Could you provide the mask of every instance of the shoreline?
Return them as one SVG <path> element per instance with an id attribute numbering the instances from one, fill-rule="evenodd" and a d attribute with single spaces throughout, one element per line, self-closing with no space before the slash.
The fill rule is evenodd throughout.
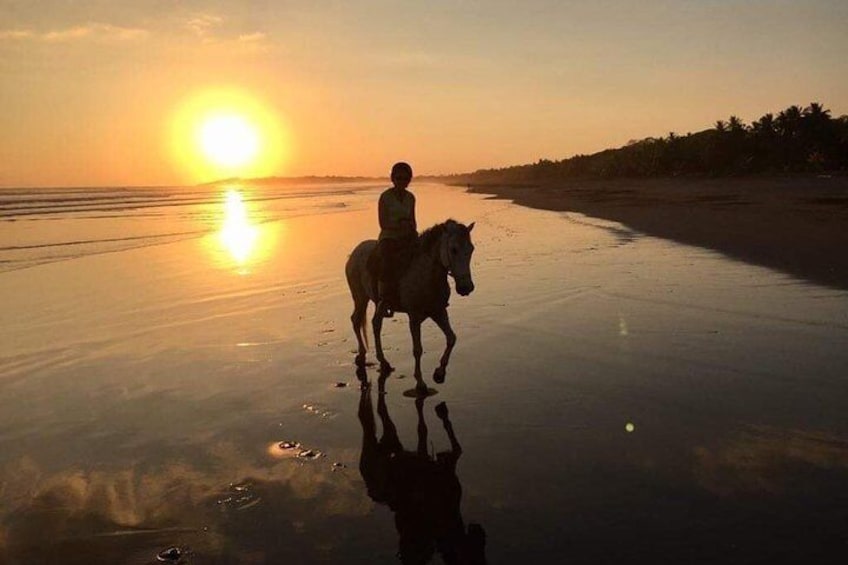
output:
<path id="1" fill-rule="evenodd" d="M 678 178 L 566 181 L 532 186 L 473 185 L 467 191 L 511 200 L 520 205 L 545 210 L 575 212 L 621 223 L 645 234 L 718 251 L 731 258 L 773 269 L 810 282 L 842 290 L 848 290 L 848 176 L 805 176 L 801 177 L 761 177 L 706 179 Z"/>

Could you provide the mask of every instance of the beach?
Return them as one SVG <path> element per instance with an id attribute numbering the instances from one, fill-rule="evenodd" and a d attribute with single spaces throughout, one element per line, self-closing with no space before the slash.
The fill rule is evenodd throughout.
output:
<path id="1" fill-rule="evenodd" d="M 845 282 L 845 232 L 824 210 L 844 219 L 843 192 L 814 188 L 806 207 L 776 203 L 755 190 L 725 194 L 719 180 L 684 196 L 671 181 L 658 187 L 613 183 L 614 195 L 587 188 L 474 188 L 413 182 L 420 230 L 449 218 L 474 224 L 472 270 L 476 289 L 469 297 L 451 296 L 449 312 L 458 340 L 443 385 L 431 380 L 445 341 L 432 321 L 423 325 L 424 380 L 438 392 L 415 405 L 411 338 L 404 315 L 384 323 L 385 352 L 395 368 L 381 395 L 375 366 L 368 366 L 365 388 L 356 376 L 354 339 L 344 264 L 354 245 L 377 234 L 376 202 L 384 186 L 372 183 L 271 187 L 229 186 L 0 192 L 0 291 L 6 299 L 0 318 L 0 563 L 154 563 L 167 550 L 181 563 L 389 563 L 477 548 L 491 564 L 651 560 L 658 563 L 817 562 L 845 548 L 848 477 L 848 383 L 848 293 Z M 798 241 L 827 244 L 833 269 L 808 267 Z M 383 454 L 394 428 L 408 471 L 399 474 Z M 765 208 L 770 202 L 785 214 L 785 230 L 772 230 L 775 216 L 759 211 L 739 221 L 738 209 Z M 794 249 L 786 265 L 769 262 L 778 255 L 765 233 L 785 232 L 779 249 Z M 443 402 L 460 449 L 459 458 L 436 408 Z M 699 199 L 718 220 L 699 223 Z"/>
<path id="2" fill-rule="evenodd" d="M 532 186 L 474 186 L 471 191 L 492 194 L 540 209 L 577 212 L 622 223 L 640 232 L 718 251 L 732 258 L 776 269 L 800 278 L 842 289 L 848 289 L 848 229 L 848 175 L 785 175 L 744 177 L 632 179 L 569 181 Z"/>

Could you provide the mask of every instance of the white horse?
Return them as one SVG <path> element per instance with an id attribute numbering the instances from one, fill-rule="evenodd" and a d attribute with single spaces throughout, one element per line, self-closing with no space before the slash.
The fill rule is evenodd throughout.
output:
<path id="1" fill-rule="evenodd" d="M 451 327 L 447 311 L 450 289 L 448 275 L 454 278 L 456 290 L 461 296 L 468 296 L 474 289 L 470 267 L 471 258 L 474 248 L 469 235 L 475 223 L 466 226 L 451 219 L 428 229 L 419 236 L 410 265 L 400 278 L 398 289 L 399 301 L 394 311 L 408 313 L 415 363 L 414 375 L 418 393 L 425 393 L 427 389 L 422 377 L 420 361 L 423 350 L 421 343 L 421 324 L 430 317 L 446 335 L 446 347 L 432 379 L 437 383 L 443 383 L 449 358 L 457 338 Z M 369 301 L 377 303 L 376 288 L 368 264 L 368 258 L 377 246 L 377 240 L 365 240 L 355 247 L 345 266 L 346 277 L 354 303 L 354 309 L 351 319 L 358 344 L 357 367 L 364 367 L 367 348 L 366 314 Z M 385 357 L 382 347 L 381 334 L 383 319 L 379 312 L 375 312 L 372 322 L 375 339 L 376 354 L 382 374 L 394 370 Z"/>

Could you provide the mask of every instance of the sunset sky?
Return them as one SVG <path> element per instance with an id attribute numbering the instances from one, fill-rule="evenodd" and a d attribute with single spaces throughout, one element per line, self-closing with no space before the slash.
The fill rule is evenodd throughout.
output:
<path id="1" fill-rule="evenodd" d="M 790 0 L 542 1 L 317 1 L 0 0 L 0 186 L 141 185 L 203 182 L 231 172 L 244 176 L 291 175 L 385 175 L 394 160 L 409 159 L 418 174 L 461 172 L 593 152 L 647 136 L 698 131 L 733 113 L 748 121 L 793 104 L 823 103 L 836 116 L 848 113 L 848 3 L 843 0 Z"/>

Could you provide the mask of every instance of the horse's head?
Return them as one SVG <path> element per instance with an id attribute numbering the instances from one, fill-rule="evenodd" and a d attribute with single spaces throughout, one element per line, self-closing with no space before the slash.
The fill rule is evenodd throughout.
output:
<path id="1" fill-rule="evenodd" d="M 462 296 L 468 296 L 474 289 L 470 265 L 474 247 L 469 236 L 475 224 L 466 225 L 449 220 L 446 224 L 446 231 L 441 243 L 440 257 L 442 264 L 454 279 L 457 292 Z"/>

